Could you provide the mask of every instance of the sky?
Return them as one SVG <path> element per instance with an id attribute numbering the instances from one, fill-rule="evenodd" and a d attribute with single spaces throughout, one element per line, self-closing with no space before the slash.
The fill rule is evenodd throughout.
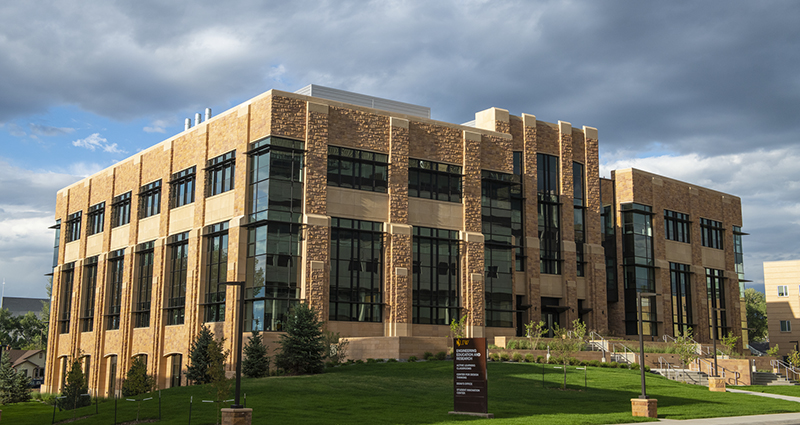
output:
<path id="1" fill-rule="evenodd" d="M 611 169 L 634 167 L 739 196 L 743 205 L 745 271 L 751 287 L 763 288 L 763 262 L 800 259 L 800 4 L 794 0 L 762 2 L 729 0 L 654 2 L 577 0 L 573 1 L 212 1 L 174 2 L 152 1 L 44 0 L 0 3 L 0 272 L 5 296 L 44 297 L 53 252 L 56 191 L 182 131 L 185 119 L 209 107 L 217 114 L 270 89 L 294 91 L 311 83 L 431 107 L 433 119 L 462 124 L 473 119 L 475 112 L 494 107 L 536 115 L 539 120 L 595 127 L 599 130 L 601 176 L 609 178 Z"/>

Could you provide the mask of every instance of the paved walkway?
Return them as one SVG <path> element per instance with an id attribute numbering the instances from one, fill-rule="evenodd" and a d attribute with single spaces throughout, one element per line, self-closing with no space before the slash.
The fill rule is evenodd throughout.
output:
<path id="1" fill-rule="evenodd" d="M 660 419 L 658 423 L 681 425 L 759 425 L 795 425 L 800 424 L 800 412 L 796 413 L 761 415 L 711 418 L 682 420 Z M 748 391 L 728 388 L 727 392 L 740 393 L 785 400 L 789 401 L 800 402 L 800 397 L 789 396 Z M 632 424 L 619 424 L 622 425 L 634 425 Z"/>

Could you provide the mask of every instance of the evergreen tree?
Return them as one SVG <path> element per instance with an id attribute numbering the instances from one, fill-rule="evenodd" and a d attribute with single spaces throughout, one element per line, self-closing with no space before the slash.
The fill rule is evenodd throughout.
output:
<path id="1" fill-rule="evenodd" d="M 263 343 L 260 333 L 254 330 L 249 338 L 247 343 L 244 347 L 243 352 L 245 357 L 242 362 L 242 372 L 246 377 L 253 378 L 260 378 L 269 375 L 270 358 L 267 353 L 267 348 Z"/>
<path id="2" fill-rule="evenodd" d="M 62 410 L 70 410 L 74 408 L 86 406 L 91 404 L 91 398 L 83 395 L 88 393 L 88 385 L 81 369 L 81 361 L 77 358 L 73 358 L 69 371 L 66 378 L 66 382 L 65 386 L 62 390 L 61 396 L 66 398 L 57 400 Z"/>
<path id="3" fill-rule="evenodd" d="M 187 367 L 186 376 L 188 380 L 192 381 L 196 384 L 204 384 L 213 382 L 213 378 L 210 372 L 214 355 L 223 355 L 224 337 L 219 341 L 215 341 L 214 334 L 207 326 L 203 325 L 199 333 L 194 339 L 190 348 L 189 357 L 190 363 Z"/>
<path id="4" fill-rule="evenodd" d="M 224 400 L 229 396 L 231 389 L 231 380 L 226 377 L 224 366 L 230 351 L 224 351 L 222 347 L 222 342 L 218 342 L 213 340 L 209 343 L 208 352 L 210 361 L 208 373 L 211 379 L 211 387 L 214 392 L 213 396 L 218 400 Z"/>
<path id="5" fill-rule="evenodd" d="M 305 304 L 298 304 L 290 314 L 287 320 L 286 334 L 280 336 L 281 351 L 276 356 L 276 366 L 290 374 L 306 374 L 321 373 L 324 367 L 323 360 L 326 349 L 322 329 L 322 323 L 318 320 L 316 312 Z"/>
<path id="6" fill-rule="evenodd" d="M 30 391 L 29 387 L 30 379 L 28 376 L 21 373 L 17 373 L 11 366 L 10 357 L 8 353 L 4 351 L 0 354 L 0 405 L 21 402 L 25 402 L 30 400 Z"/>
<path id="7" fill-rule="evenodd" d="M 126 397 L 130 396 L 134 396 L 152 391 L 155 386 L 155 378 L 147 374 L 146 365 L 141 355 L 134 358 L 134 359 L 127 373 L 126 379 L 123 381 L 122 388 L 122 395 Z"/>

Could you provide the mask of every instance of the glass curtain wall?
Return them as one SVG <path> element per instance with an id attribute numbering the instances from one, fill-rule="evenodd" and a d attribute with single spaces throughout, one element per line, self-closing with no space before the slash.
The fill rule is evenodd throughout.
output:
<path id="1" fill-rule="evenodd" d="M 413 270 L 413 308 L 412 323 L 449 325 L 453 319 L 459 320 L 459 259 L 460 255 L 458 235 L 458 231 L 418 227 L 414 227 L 413 232 L 412 252 Z"/>
<path id="2" fill-rule="evenodd" d="M 634 203 L 620 205 L 622 220 L 622 242 L 623 268 L 624 278 L 626 335 L 638 335 L 638 316 L 637 293 L 642 292 L 655 293 L 655 283 L 652 220 L 652 210 L 650 206 Z M 657 335 L 657 319 L 655 297 L 643 297 L 642 302 L 642 309 L 643 331 L 644 335 Z"/>
<path id="3" fill-rule="evenodd" d="M 521 192 L 520 179 L 519 175 L 482 171 L 482 232 L 485 238 L 484 250 L 486 327 L 513 327 L 514 300 L 513 293 L 513 274 L 516 269 L 516 247 L 514 243 L 513 206 L 514 193 Z"/>
<path id="4" fill-rule="evenodd" d="M 540 273 L 561 275 L 561 258 L 560 247 L 561 243 L 560 228 L 560 215 L 559 190 L 560 186 L 559 167 L 559 157 L 545 154 L 537 154 L 538 202 L 538 234 L 540 242 Z"/>

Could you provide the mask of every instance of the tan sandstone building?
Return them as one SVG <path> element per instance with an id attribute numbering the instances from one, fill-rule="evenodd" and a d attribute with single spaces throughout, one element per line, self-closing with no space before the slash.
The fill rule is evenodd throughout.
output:
<path id="1" fill-rule="evenodd" d="M 474 121 L 461 125 L 431 120 L 428 108 L 310 85 L 296 94 L 272 90 L 194 126 L 177 135 L 58 192 L 53 297 L 45 391 L 60 390 L 68 358 L 82 355 L 91 390 L 103 396 L 116 393 L 133 357 L 143 355 L 160 388 L 183 385 L 190 341 L 204 323 L 232 349 L 239 296 L 236 286 L 218 286 L 218 282 L 244 282 L 244 331 L 264 331 L 272 348 L 292 306 L 303 301 L 317 310 L 329 330 L 351 338 L 355 356 L 403 358 L 444 344 L 451 320 L 467 315 L 469 336 L 519 336 L 531 320 L 567 326 L 577 318 L 601 334 L 636 336 L 636 291 L 659 294 L 644 298 L 645 334 L 655 339 L 693 328 L 698 341 L 709 342 L 714 312 L 721 332 L 745 337 L 741 299 L 741 204 L 737 197 L 633 169 L 615 171 L 610 179 L 599 178 L 598 131 L 592 127 L 573 128 L 569 122 L 549 123 L 494 107 L 477 113 Z"/>

